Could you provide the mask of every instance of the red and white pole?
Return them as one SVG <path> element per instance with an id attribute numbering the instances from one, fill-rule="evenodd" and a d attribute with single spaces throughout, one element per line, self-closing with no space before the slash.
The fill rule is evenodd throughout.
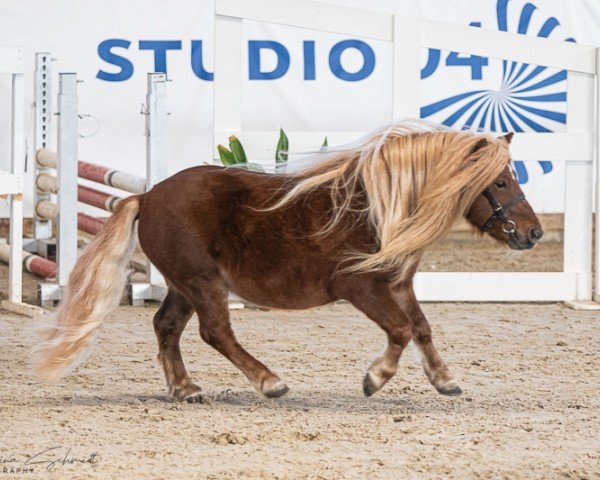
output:
<path id="1" fill-rule="evenodd" d="M 115 170 L 95 164 L 79 160 L 78 163 L 78 177 L 120 189 L 131 193 L 138 194 L 144 193 L 146 189 L 146 179 L 142 177 L 125 172 Z M 39 166 L 46 168 L 57 168 L 57 153 L 43 147 L 36 152 L 36 161 Z"/>
<path id="2" fill-rule="evenodd" d="M 23 251 L 22 254 L 22 263 L 25 270 L 37 276 L 45 279 L 56 277 L 57 269 L 56 263 L 44 258 L 29 252 Z M 8 263 L 10 255 L 10 245 L 3 243 L 0 246 L 0 262 Z"/>

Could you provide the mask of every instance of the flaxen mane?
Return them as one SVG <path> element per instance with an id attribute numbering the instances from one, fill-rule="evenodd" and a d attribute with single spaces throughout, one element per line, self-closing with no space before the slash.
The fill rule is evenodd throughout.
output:
<path id="1" fill-rule="evenodd" d="M 350 210 L 353 198 L 362 191 L 366 194 L 368 206 L 365 213 L 377 233 L 380 249 L 374 254 L 348 252 L 355 261 L 348 269 L 354 271 L 390 270 L 397 281 L 401 281 L 420 258 L 426 248 L 449 231 L 456 219 L 464 214 L 474 200 L 505 168 L 509 160 L 508 144 L 503 139 L 469 131 L 452 131 L 421 122 L 394 124 L 372 133 L 359 145 L 325 154 L 321 162 L 291 175 L 295 186 L 268 210 L 279 208 L 319 187 L 329 188 L 333 205 L 331 220 L 319 234 L 327 235 Z"/>

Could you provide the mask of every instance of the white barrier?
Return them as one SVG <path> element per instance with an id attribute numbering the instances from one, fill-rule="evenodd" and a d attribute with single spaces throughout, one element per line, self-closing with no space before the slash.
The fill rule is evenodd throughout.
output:
<path id="1" fill-rule="evenodd" d="M 596 128 L 595 147 L 595 170 L 596 174 L 595 181 L 595 261 L 594 265 L 595 273 L 595 288 L 593 298 L 594 302 L 600 303 L 600 47 L 596 51 L 596 103 L 595 110 L 596 114 L 595 121 Z"/>
<path id="2" fill-rule="evenodd" d="M 237 135 L 249 152 L 267 152 L 271 157 L 278 132 L 259 132 L 243 131 L 241 122 L 242 20 L 252 20 L 349 35 L 389 42 L 393 44 L 394 70 L 392 98 L 393 109 L 391 121 L 402 118 L 418 118 L 420 114 L 419 85 L 422 47 L 426 47 L 548 66 L 568 70 L 568 121 L 566 133 L 516 134 L 510 147 L 514 157 L 527 161 L 543 159 L 564 162 L 566 167 L 564 243 L 564 266 L 561 272 L 422 272 L 415 277 L 415 287 L 418 299 L 428 301 L 563 301 L 578 302 L 577 306 L 589 305 L 592 298 L 592 166 L 600 148 L 600 142 L 597 131 L 597 114 L 593 101 L 596 88 L 600 88 L 599 74 L 600 56 L 595 47 L 428 21 L 382 12 L 378 12 L 301 0 L 255 0 L 251 3 L 232 0 L 216 0 L 215 40 L 214 155 L 218 159 L 217 145 L 226 142 L 229 135 Z M 367 132 L 293 132 L 287 132 L 299 151 L 318 148 L 325 134 L 333 145 L 354 141 Z M 600 283 L 600 256 L 596 255 L 596 300 Z M 596 187 L 596 203 L 600 204 L 600 192 Z M 597 168 L 596 186 L 600 183 L 600 173 Z M 600 229 L 600 218 L 596 216 L 596 226 Z M 598 236 L 595 244 L 600 248 Z"/>
<path id="3" fill-rule="evenodd" d="M 77 150 L 78 136 L 77 75 L 73 73 L 59 73 L 57 152 L 49 150 L 48 135 L 36 142 L 36 171 L 34 177 L 36 195 L 35 244 L 41 255 L 47 254 L 48 235 L 52 230 L 52 220 L 56 221 L 57 283 L 41 283 L 37 292 L 41 306 L 52 305 L 61 299 L 61 295 L 77 257 L 78 226 L 85 220 L 85 225 L 96 227 L 78 213 L 78 200 L 110 211 L 119 198 L 78 184 L 79 177 L 135 193 L 141 193 L 166 177 L 167 170 L 166 131 L 167 114 L 166 99 L 166 75 L 162 73 L 148 73 L 147 109 L 143 112 L 146 116 L 147 173 L 145 178 L 78 160 Z M 147 282 L 129 284 L 130 301 L 134 305 L 143 305 L 144 300 L 162 300 L 166 294 L 164 279 L 149 261 L 146 266 Z M 48 131 L 50 126 L 44 127 L 46 120 L 42 110 L 51 97 L 50 83 L 45 81 L 42 72 L 48 71 L 49 53 L 36 55 L 36 101 L 48 100 L 36 106 L 36 132 Z M 57 193 L 57 204 L 52 202 L 52 193 Z M 57 172 L 56 176 L 49 174 L 54 168 Z M 101 204 L 104 199 L 109 204 Z"/>
<path id="4" fill-rule="evenodd" d="M 6 247 L 2 248 L 4 255 L 8 257 L 9 268 L 8 285 L 8 298 L 2 301 L 2 308 L 14 312 L 28 315 L 40 313 L 40 309 L 22 302 L 22 247 L 23 225 L 23 180 L 25 155 L 23 74 L 24 68 L 23 52 L 20 48 L 0 46 L 0 74 L 11 75 L 11 173 L 0 171 L 0 195 L 10 197 L 10 227 L 8 252 Z"/>

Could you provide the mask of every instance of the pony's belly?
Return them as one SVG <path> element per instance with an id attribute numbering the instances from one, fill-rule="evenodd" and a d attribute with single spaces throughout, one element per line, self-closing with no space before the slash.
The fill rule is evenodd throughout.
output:
<path id="1" fill-rule="evenodd" d="M 260 307 L 274 308 L 288 310 L 303 310 L 325 305 L 334 301 L 328 298 L 322 297 L 318 299 L 314 298 L 293 299 L 284 297 L 275 297 L 271 295 L 257 295 L 253 292 L 244 291 L 243 293 L 232 289 L 231 291 L 237 295 L 244 303 L 253 304 Z"/>
<path id="2" fill-rule="evenodd" d="M 309 284 L 291 281 L 273 281 L 273 279 L 261 281 L 260 279 L 244 278 L 236 278 L 228 275 L 225 276 L 229 289 L 243 300 L 260 306 L 285 309 L 305 309 L 323 305 L 336 300 L 329 292 L 327 288 L 319 285 Z"/>

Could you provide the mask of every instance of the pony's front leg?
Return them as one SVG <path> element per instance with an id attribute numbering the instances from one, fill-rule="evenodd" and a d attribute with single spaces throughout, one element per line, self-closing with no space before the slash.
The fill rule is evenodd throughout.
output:
<path id="1" fill-rule="evenodd" d="M 410 319 L 412 326 L 412 337 L 415 345 L 421 355 L 422 366 L 429 380 L 439 393 L 446 395 L 460 395 L 462 391 L 457 383 L 453 378 L 446 364 L 437 351 L 432 341 L 432 334 L 430 326 L 425 316 L 420 307 L 413 290 L 412 282 L 408 282 L 397 288 L 397 297 L 402 309 Z"/>
<path id="2" fill-rule="evenodd" d="M 387 335 L 387 344 L 384 350 L 374 358 L 369 367 L 363 381 L 363 391 L 366 396 L 370 396 L 382 388 L 396 373 L 400 357 L 404 349 L 411 339 L 412 329 L 408 318 L 396 302 L 390 289 L 388 282 L 381 282 L 373 281 L 363 285 L 347 298 L 353 305 L 381 327 Z"/>

